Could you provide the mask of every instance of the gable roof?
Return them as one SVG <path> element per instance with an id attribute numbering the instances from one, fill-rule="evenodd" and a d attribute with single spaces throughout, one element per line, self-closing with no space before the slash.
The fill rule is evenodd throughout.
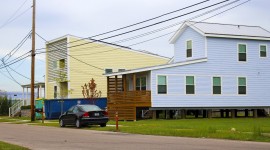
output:
<path id="1" fill-rule="evenodd" d="M 192 64 L 204 62 L 208 61 L 207 60 L 207 58 L 202 58 L 198 59 L 192 60 L 180 62 L 168 64 L 159 65 L 147 67 L 134 69 L 130 70 L 128 70 L 120 72 L 116 72 L 104 74 L 104 76 L 114 76 L 128 74 L 142 72 L 148 71 L 161 69 L 166 68 L 174 67 L 178 66 L 182 66 Z"/>
<path id="2" fill-rule="evenodd" d="M 99 40 L 93 39 L 88 39 L 87 37 L 87 39 L 79 37 L 72 35 L 64 35 L 64 36 L 54 39 L 50 41 L 48 41 L 47 40 L 46 45 L 48 45 L 61 40 L 70 38 L 71 37 L 76 38 L 82 40 L 84 40 L 95 43 L 99 43 L 112 46 L 113 47 L 118 48 L 122 50 L 126 50 L 134 52 L 143 54 L 152 56 L 164 59 L 168 59 L 166 60 L 170 61 L 170 58 L 168 57 L 159 55 L 145 50 L 135 50 L 129 47 L 123 46 L 116 44 L 112 43 Z"/>
<path id="3" fill-rule="evenodd" d="M 246 39 L 265 40 L 270 40 L 270 32 L 263 28 L 259 26 L 236 25 L 232 24 L 209 23 L 205 22 L 197 22 L 189 21 L 182 24 L 182 25 L 171 38 L 170 41 L 171 44 L 175 43 L 175 42 L 187 27 L 189 27 L 193 29 L 202 35 L 208 37 L 214 37 L 233 38 Z"/>

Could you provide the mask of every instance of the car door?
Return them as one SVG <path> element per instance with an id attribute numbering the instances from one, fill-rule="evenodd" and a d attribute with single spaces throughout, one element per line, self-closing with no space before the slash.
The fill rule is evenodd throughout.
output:
<path id="1" fill-rule="evenodd" d="M 62 117 L 62 121 L 63 120 L 65 124 L 72 124 L 71 117 L 73 113 L 73 109 L 76 107 L 75 106 L 71 107 Z"/>
<path id="2" fill-rule="evenodd" d="M 76 123 L 77 115 L 77 114 L 79 110 L 77 106 L 74 106 L 74 107 L 71 112 L 68 112 L 67 117 L 68 124 L 72 124 L 72 125 Z"/>

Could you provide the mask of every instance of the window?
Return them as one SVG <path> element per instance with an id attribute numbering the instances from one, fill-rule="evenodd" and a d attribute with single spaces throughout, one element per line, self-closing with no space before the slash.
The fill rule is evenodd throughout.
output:
<path id="1" fill-rule="evenodd" d="M 167 77 L 165 76 L 158 76 L 158 94 L 166 94 L 167 92 Z"/>
<path id="2" fill-rule="evenodd" d="M 186 46 L 187 50 L 186 51 L 186 57 L 189 58 L 187 57 L 192 57 L 192 42 L 190 39 L 188 42 L 187 40 Z"/>
<path id="3" fill-rule="evenodd" d="M 137 91 L 142 90 L 146 90 L 146 77 L 139 77 L 137 78 L 136 79 L 136 89 Z"/>
<path id="4" fill-rule="evenodd" d="M 195 94 L 195 87 L 194 80 L 194 76 L 186 76 L 186 94 Z"/>
<path id="5" fill-rule="evenodd" d="M 221 78 L 219 77 L 213 77 L 213 94 L 221 94 Z"/>
<path id="6" fill-rule="evenodd" d="M 260 45 L 260 57 L 267 57 L 266 46 L 267 45 Z"/>
<path id="7" fill-rule="evenodd" d="M 54 98 L 57 98 L 57 86 L 54 86 Z"/>
<path id="8" fill-rule="evenodd" d="M 61 59 L 60 61 L 59 59 L 59 68 L 65 68 L 65 59 Z"/>
<path id="9" fill-rule="evenodd" d="M 126 70 L 125 69 L 118 69 L 118 72 L 122 72 Z"/>
<path id="10" fill-rule="evenodd" d="M 246 45 L 244 44 L 238 44 L 238 60 L 241 61 L 245 61 L 247 60 L 246 56 L 247 58 L 246 53 Z"/>
<path id="11" fill-rule="evenodd" d="M 239 77 L 238 80 L 238 94 L 246 94 L 246 78 L 244 77 Z"/>
<path id="12" fill-rule="evenodd" d="M 105 69 L 105 74 L 112 73 L 114 71 L 111 69 Z"/>

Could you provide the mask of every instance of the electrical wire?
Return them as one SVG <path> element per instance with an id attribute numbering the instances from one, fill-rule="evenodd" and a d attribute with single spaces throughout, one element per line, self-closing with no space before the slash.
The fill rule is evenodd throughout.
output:
<path id="1" fill-rule="evenodd" d="M 129 31 L 114 35 L 100 39 L 98 40 L 100 41 L 116 37 L 130 33 L 141 30 L 147 28 L 157 25 L 173 20 L 190 14 L 206 9 L 220 4 L 224 3 L 228 1 L 231 1 L 230 0 L 226 0 L 219 2 L 199 9 L 198 9 L 194 11 L 189 12 L 181 15 L 179 15 L 175 17 L 170 18 L 165 20 L 154 23 L 146 26 L 135 29 Z M 93 43 L 92 41 L 90 42 L 88 42 L 72 46 L 67 47 L 67 48 L 71 48 L 80 46 Z M 46 49 L 47 48 L 42 48 L 42 49 Z M 40 50 L 41 50 L 41 49 L 37 49 Z M 88 38 L 90 38 L 89 36 Z"/>

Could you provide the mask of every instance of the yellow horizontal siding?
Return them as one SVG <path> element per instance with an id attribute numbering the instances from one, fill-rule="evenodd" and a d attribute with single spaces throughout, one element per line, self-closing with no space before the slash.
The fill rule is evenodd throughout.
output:
<path id="1" fill-rule="evenodd" d="M 93 43 L 87 44 L 84 43 L 90 43 L 84 40 L 76 41 L 79 39 L 70 36 L 69 40 L 70 44 L 67 46 L 72 48 L 68 49 L 69 54 L 82 61 L 97 67 L 104 69 L 108 68 L 111 69 L 132 69 L 163 64 L 167 63 L 170 60 L 163 58 L 159 57 L 142 53 L 131 51 L 124 49 L 119 49 L 119 47 L 108 45 L 101 43 Z M 105 71 L 87 65 L 76 60 L 69 56 L 69 63 L 68 61 L 69 69 L 69 80 L 70 90 L 72 90 L 72 93 L 70 93 L 70 98 L 79 98 L 83 97 L 82 94 L 82 90 L 81 86 L 89 82 L 93 77 L 97 86 L 97 90 L 102 90 L 102 97 L 107 97 L 107 79 L 102 75 Z M 86 44 L 82 46 L 72 47 L 80 44 Z M 48 90 L 53 93 L 53 89 Z"/>

